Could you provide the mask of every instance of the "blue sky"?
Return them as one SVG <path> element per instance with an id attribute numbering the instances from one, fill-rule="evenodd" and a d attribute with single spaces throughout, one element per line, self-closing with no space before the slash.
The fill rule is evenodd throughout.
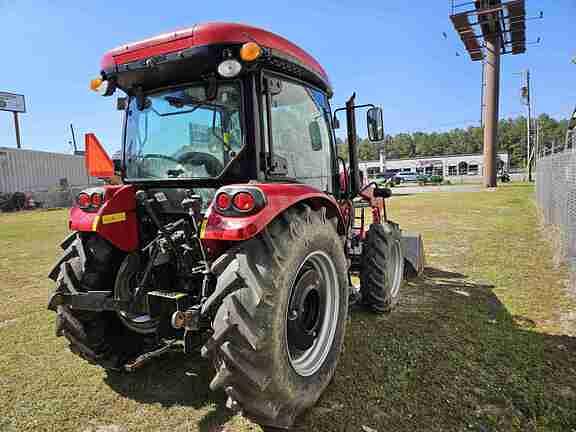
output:
<path id="1" fill-rule="evenodd" d="M 98 74 L 100 59 L 105 51 L 118 45 L 206 21 L 238 21 L 266 28 L 286 37 L 306 49 L 322 63 L 332 79 L 336 94 L 332 101 L 333 107 L 339 107 L 352 92 L 356 90 L 358 102 L 379 104 L 384 108 L 386 133 L 442 130 L 479 123 L 481 65 L 470 61 L 450 23 L 448 0 L 374 0 L 362 1 L 340 0 L 272 2 L 268 1 L 134 1 L 100 2 L 17 0 L 0 0 L 0 90 L 26 94 L 28 112 L 21 115 L 22 142 L 25 148 L 69 153 L 69 124 L 74 123 L 79 141 L 85 132 L 95 132 L 109 151 L 120 147 L 121 119 L 115 108 L 115 99 L 100 97 L 88 90 L 89 80 Z M 576 4 L 574 0 L 526 0 L 529 16 L 544 10 L 544 20 L 528 21 L 528 40 L 542 39 L 540 46 L 529 46 L 527 54 L 502 58 L 501 116 L 515 115 L 522 112 L 519 96 L 520 77 L 515 74 L 529 66 L 533 79 L 533 92 L 537 111 L 565 117 L 576 103 L 576 66 L 569 61 L 576 56 L 575 32 Z M 16 146 L 11 113 L 0 112 L 0 146 Z"/>

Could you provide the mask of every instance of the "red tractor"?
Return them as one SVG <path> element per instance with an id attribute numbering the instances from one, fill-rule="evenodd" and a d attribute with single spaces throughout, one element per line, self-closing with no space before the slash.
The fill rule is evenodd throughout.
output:
<path id="1" fill-rule="evenodd" d="M 382 109 L 370 105 L 354 106 L 354 95 L 345 106 L 349 143 L 349 166 L 336 154 L 334 129 L 337 121 L 328 102 L 333 93 L 327 74 L 314 58 L 284 38 L 258 28 L 238 24 L 208 23 L 111 49 L 102 59 L 100 78 L 92 81 L 91 88 L 108 97 L 120 88 L 127 96 L 118 99 L 118 108 L 124 112 L 122 162 L 116 169 L 94 135 L 86 135 L 86 160 L 90 175 L 111 178 L 120 171 L 120 181 L 80 192 L 70 213 L 69 227 L 72 232 L 62 243 L 64 253 L 49 274 L 57 286 L 49 301 L 49 308 L 57 313 L 56 333 L 68 340 L 71 350 L 89 362 L 111 370 L 132 371 L 155 356 L 177 348 L 188 354 L 200 351 L 216 368 L 210 387 L 226 391 L 228 405 L 267 427 L 290 428 L 296 416 L 316 402 L 335 372 L 344 337 L 350 298 L 361 298 L 361 304 L 376 311 L 389 311 L 397 301 L 405 267 L 399 226 L 386 220 L 383 201 L 391 193 L 374 185 L 361 186 L 356 143 L 355 109 L 367 107 L 367 125 L 371 141 L 383 140 Z M 362 199 L 372 216 L 370 224 L 356 213 Z M 351 288 L 351 272 L 359 272 L 361 297 Z"/>

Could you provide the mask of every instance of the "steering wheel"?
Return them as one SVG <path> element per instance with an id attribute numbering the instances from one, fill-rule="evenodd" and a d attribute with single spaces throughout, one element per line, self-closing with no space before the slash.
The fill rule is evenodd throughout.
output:
<path id="1" fill-rule="evenodd" d="M 224 164 L 215 157 L 207 153 L 197 152 L 186 152 L 178 158 L 177 163 L 183 163 L 190 164 L 194 166 L 198 166 L 203 165 L 210 177 L 217 177 L 221 174 L 224 169 Z"/>
<path id="2" fill-rule="evenodd" d="M 148 159 L 155 159 L 166 160 L 171 162 L 175 164 L 179 164 L 178 160 L 167 155 L 150 153 L 151 154 L 146 154 L 141 158 L 145 160 Z M 142 175 L 142 173 L 147 177 L 151 176 L 153 177 L 157 176 L 153 173 L 154 170 L 147 169 L 150 168 L 145 166 L 143 167 L 139 167 L 139 170 Z"/>

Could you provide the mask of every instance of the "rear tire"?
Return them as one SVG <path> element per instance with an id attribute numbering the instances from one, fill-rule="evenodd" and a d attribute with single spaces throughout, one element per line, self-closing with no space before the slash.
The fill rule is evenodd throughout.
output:
<path id="1" fill-rule="evenodd" d="M 404 259 L 401 244 L 401 232 L 397 224 L 390 222 L 382 224 L 372 224 L 367 233 L 362 250 L 360 277 L 362 304 L 377 313 L 383 313 L 391 311 L 397 303 L 400 297 L 400 290 L 404 274 Z"/>
<path id="2" fill-rule="evenodd" d="M 217 373 L 210 385 L 212 390 L 223 389 L 228 396 L 227 406 L 240 411 L 253 420 L 267 427 L 289 428 L 300 413 L 314 405 L 334 375 L 344 336 L 348 305 L 347 268 L 343 245 L 332 220 L 327 220 L 325 209 L 313 210 L 307 206 L 300 206 L 288 210 L 273 221 L 264 232 L 225 254 L 214 263 L 212 269 L 218 276 L 217 287 L 204 306 L 204 312 L 218 308 L 213 323 L 214 333 L 202 350 L 202 355 L 213 360 Z"/>
<path id="3" fill-rule="evenodd" d="M 99 312 L 76 310 L 68 306 L 57 305 L 56 335 L 65 337 L 68 341 L 70 350 L 90 363 L 111 370 L 120 370 L 128 360 L 140 354 L 143 350 L 145 342 L 144 337 L 126 328 L 114 312 Z M 78 232 L 64 253 L 65 259 L 61 264 L 56 279 L 57 286 L 56 292 L 68 293 L 112 290 L 117 269 L 114 264 L 122 261 L 122 256 L 104 240 L 96 236 L 82 236 Z"/>

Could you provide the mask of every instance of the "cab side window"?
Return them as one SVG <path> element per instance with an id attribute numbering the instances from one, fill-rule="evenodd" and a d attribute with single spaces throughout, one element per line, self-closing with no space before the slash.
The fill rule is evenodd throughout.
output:
<path id="1" fill-rule="evenodd" d="M 330 131 L 326 109 L 327 104 L 325 95 L 318 91 L 299 84 L 288 81 L 282 81 L 280 92 L 271 96 L 271 130 L 274 155 L 285 160 L 287 167 L 287 177 L 312 186 L 322 191 L 330 192 L 332 188 L 332 169 Z"/>

